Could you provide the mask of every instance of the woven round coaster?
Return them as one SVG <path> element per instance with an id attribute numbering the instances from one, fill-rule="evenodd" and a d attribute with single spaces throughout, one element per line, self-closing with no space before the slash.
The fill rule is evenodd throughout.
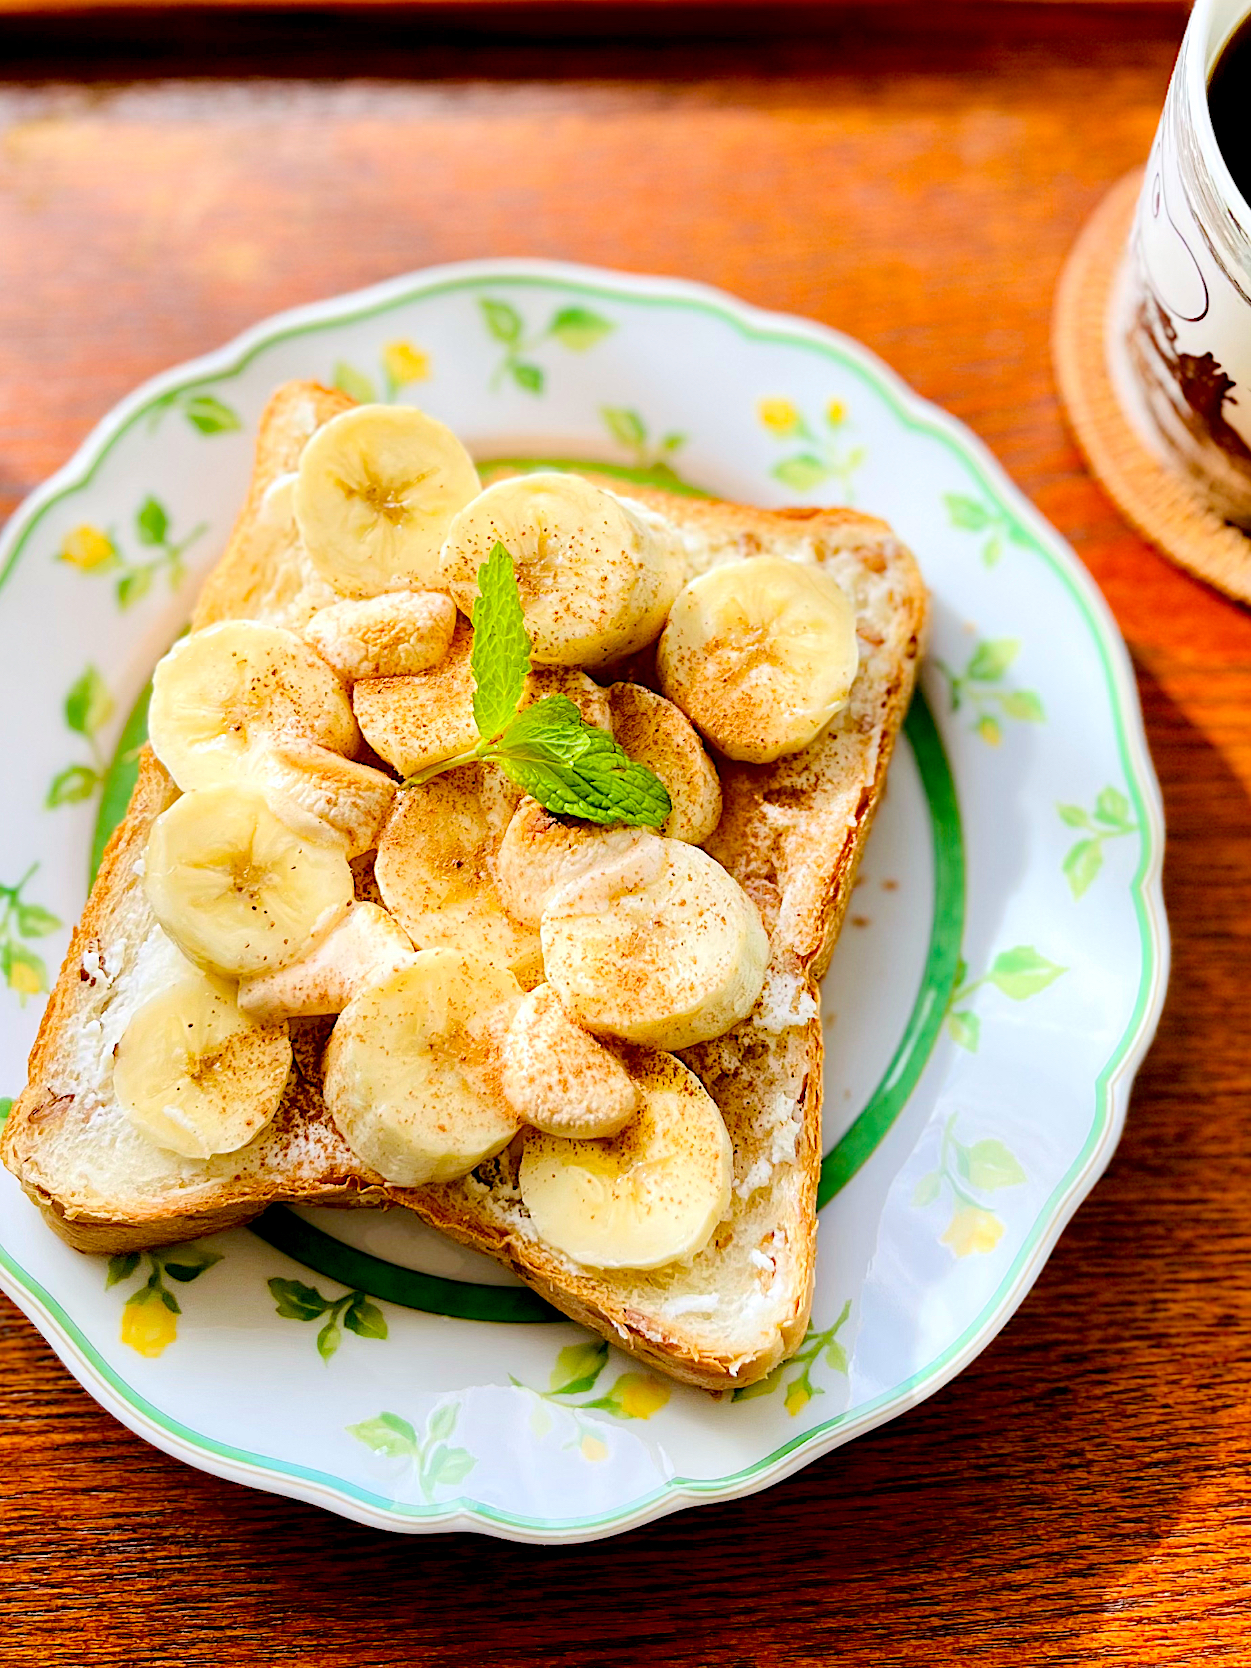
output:
<path id="1" fill-rule="evenodd" d="M 1138 168 L 1115 184 L 1089 219 L 1068 257 L 1058 285 L 1052 323 L 1052 350 L 1058 384 L 1072 430 L 1093 474 L 1134 528 L 1170 559 L 1233 597 L 1251 603 L 1251 537 L 1209 509 L 1184 476 L 1159 460 L 1137 435 L 1116 397 L 1108 369 L 1105 334 L 1110 295 L 1130 230 L 1143 172 Z"/>

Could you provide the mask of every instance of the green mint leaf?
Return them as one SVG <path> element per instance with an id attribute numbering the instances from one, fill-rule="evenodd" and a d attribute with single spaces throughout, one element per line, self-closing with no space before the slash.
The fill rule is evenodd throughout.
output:
<path id="1" fill-rule="evenodd" d="M 575 705 L 564 696 L 549 696 L 518 713 L 486 756 L 497 759 L 509 778 L 553 813 L 605 824 L 619 822 L 658 829 L 669 815 L 673 805 L 661 781 L 646 767 L 630 759 L 608 733 L 585 722 Z"/>
<path id="2" fill-rule="evenodd" d="M 480 737 L 486 742 L 498 737 L 515 715 L 529 671 L 531 641 L 526 631 L 513 560 L 504 545 L 498 541 L 478 571 L 478 597 L 473 610 L 473 636 L 470 665 L 475 682 L 473 713 Z"/>

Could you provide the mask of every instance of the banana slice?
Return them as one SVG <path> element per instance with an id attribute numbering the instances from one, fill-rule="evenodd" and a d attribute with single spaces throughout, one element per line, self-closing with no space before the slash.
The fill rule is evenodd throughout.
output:
<path id="1" fill-rule="evenodd" d="M 353 877 L 341 844 L 302 839 L 275 815 L 259 792 L 240 783 L 185 793 L 154 821 L 146 847 L 144 886 L 157 921 L 190 960 L 209 971 L 238 979 L 284 966 L 301 956 L 343 916 L 354 898 Z"/>
<path id="2" fill-rule="evenodd" d="M 504 1149 L 521 1125 L 502 1098 L 499 1080 L 501 1036 L 522 997 L 520 988 L 508 972 L 446 948 L 419 952 L 408 966 L 371 985 L 349 1003 L 335 1024 L 326 1052 L 325 1102 L 337 1127 L 357 1156 L 389 1182 L 407 1187 L 454 1180 Z"/>
<path id="3" fill-rule="evenodd" d="M 236 1151 L 248 1143 L 273 1117 L 281 1101 L 292 1060 L 292 1050 L 285 1025 L 260 1025 L 241 1012 L 227 983 L 196 972 L 145 1003 L 135 1012 L 116 1048 L 113 1081 L 117 1102 L 132 1124 L 159 1147 L 192 1159 Z"/>
<path id="4" fill-rule="evenodd" d="M 399 787 L 388 774 L 299 738 L 282 738 L 261 742 L 244 755 L 242 775 L 261 790 L 272 809 L 295 833 L 314 841 L 340 839 L 349 860 L 374 849 Z"/>
<path id="5" fill-rule="evenodd" d="M 527 1123 L 551 1135 L 576 1138 L 605 1137 L 617 1134 L 635 1113 L 639 1097 L 631 1078 L 614 1054 L 566 1016 L 552 987 L 544 983 L 528 995 L 514 1014 L 503 1044 L 502 1088 L 508 1103 Z"/>
<path id="6" fill-rule="evenodd" d="M 661 830 L 665 836 L 701 846 L 711 835 L 721 817 L 722 797 L 718 775 L 692 726 L 677 706 L 638 684 L 617 682 L 608 692 L 614 738 L 629 757 L 649 767 L 660 779 L 670 795 L 673 808 Z"/>
<path id="7" fill-rule="evenodd" d="M 624 826 L 605 828 L 555 817 L 530 796 L 523 796 L 507 827 L 494 858 L 494 871 L 500 899 L 509 915 L 521 925 L 538 929 L 550 897 L 562 887 L 594 871 L 616 866 L 627 857 L 637 856 L 641 864 L 639 880 L 660 875 L 662 849 L 657 836 L 646 830 Z"/>
<path id="8" fill-rule="evenodd" d="M 239 1009 L 256 1023 L 270 1024 L 287 1019 L 339 1013 L 364 987 L 411 962 L 414 954 L 410 941 L 386 910 L 370 902 L 355 902 L 340 922 L 306 956 L 276 971 L 240 981 L 237 998 Z"/>
<path id="9" fill-rule="evenodd" d="M 315 567 L 339 592 L 352 597 L 368 597 L 401 589 L 438 589 L 439 552 L 453 516 L 478 494 L 480 485 L 470 454 L 447 426 L 410 406 L 363 405 L 338 414 L 314 433 L 301 454 L 294 496 L 295 516 L 303 543 Z"/>
<path id="10" fill-rule="evenodd" d="M 291 631 L 249 620 L 230 620 L 198 630 L 176 643 L 155 668 L 149 714 L 149 737 L 155 754 L 182 791 L 213 786 L 239 776 L 247 752 L 265 738 L 279 737 L 301 738 L 343 755 L 356 752 L 361 738 L 343 684 L 314 650 Z"/>
<path id="11" fill-rule="evenodd" d="M 472 617 L 478 571 L 497 542 L 502 542 L 513 557 L 524 615 L 535 663 L 597 667 L 643 647 L 657 638 L 684 575 L 677 540 L 650 526 L 621 499 L 572 475 L 544 472 L 502 480 L 489 487 L 456 516 L 449 530 L 441 561 L 442 583 L 463 613 Z"/>
<path id="12" fill-rule="evenodd" d="M 851 602 L 833 577 L 816 568 L 776 557 L 760 557 L 718 566 L 688 584 L 675 601 L 658 648 L 657 669 L 662 689 L 717 748 L 730 758 L 763 764 L 806 747 L 847 703 L 858 665 L 855 613 Z"/>
<path id="13" fill-rule="evenodd" d="M 587 1029 L 645 1045 L 676 1050 L 722 1035 L 750 1012 L 761 992 L 770 948 L 755 904 L 722 866 L 698 847 L 660 838 L 661 862 L 657 877 L 637 885 L 637 863 L 597 870 L 559 889 L 550 899 L 542 917 L 541 939 L 546 975 L 569 1014 Z"/>
<path id="14" fill-rule="evenodd" d="M 404 778 L 476 747 L 480 738 L 473 716 L 472 630 L 464 620 L 458 623 L 449 650 L 441 662 L 428 671 L 411 676 L 372 678 L 353 685 L 352 702 L 359 725 L 373 750 Z M 579 670 L 562 668 L 537 668 L 528 675 L 519 708 L 549 695 L 562 694 L 572 700 L 589 722 L 609 731 L 611 724 L 606 691 Z"/>
<path id="15" fill-rule="evenodd" d="M 451 947 L 489 964 L 509 970 L 528 987 L 541 978 L 542 958 L 537 931 L 514 922 L 503 909 L 490 867 L 495 840 L 482 797 L 483 766 L 471 765 L 454 769 L 424 785 L 401 791 L 380 837 L 373 873 L 383 901 L 418 948 Z"/>
<path id="16" fill-rule="evenodd" d="M 303 637 L 343 680 L 353 683 L 366 679 L 410 675 L 428 670 L 444 659 L 450 646 L 458 613 L 450 598 L 441 593 L 404 591 L 334 604 L 318 611 L 303 629 Z"/>
<path id="17" fill-rule="evenodd" d="M 639 1053 L 631 1061 L 632 1076 L 641 1094 L 640 1108 L 621 1133 L 611 1140 L 567 1140 L 535 1131 L 527 1137 L 520 1164 L 519 1188 L 539 1238 L 576 1261 L 597 1268 L 651 1269 L 697 1253 L 705 1247 L 730 1207 L 733 1166 L 732 1146 L 719 1109 L 695 1075 L 669 1054 Z"/>
<path id="18" fill-rule="evenodd" d="M 472 629 L 459 619 L 447 655 L 431 669 L 411 676 L 370 679 L 353 685 L 352 702 L 356 718 L 371 748 L 405 778 L 441 761 L 473 749 L 479 740 L 472 709 L 474 682 L 470 665 Z"/>

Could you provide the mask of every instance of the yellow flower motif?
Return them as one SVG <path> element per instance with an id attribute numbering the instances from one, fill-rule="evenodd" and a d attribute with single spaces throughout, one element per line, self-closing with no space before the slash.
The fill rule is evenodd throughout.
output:
<path id="1" fill-rule="evenodd" d="M 802 1378 L 794 1381 L 787 1388 L 784 1399 L 784 1404 L 788 1413 L 793 1417 L 799 1414 L 812 1398 L 812 1393 Z"/>
<path id="2" fill-rule="evenodd" d="M 39 994 L 43 989 L 43 983 L 38 969 L 15 957 L 11 963 L 8 975 L 8 985 L 22 998 Z"/>
<path id="3" fill-rule="evenodd" d="M 67 535 L 59 551 L 60 559 L 85 572 L 100 567 L 114 558 L 115 552 L 111 541 L 103 531 L 89 524 L 83 524 Z"/>
<path id="4" fill-rule="evenodd" d="M 842 402 L 836 399 L 830 401 L 826 408 L 826 414 L 827 422 L 833 427 L 838 427 L 846 418 L 846 408 Z"/>
<path id="5" fill-rule="evenodd" d="M 800 425 L 800 414 L 792 402 L 779 398 L 767 398 L 760 401 L 757 408 L 759 418 L 763 425 L 775 434 L 786 435 L 795 431 Z"/>
<path id="6" fill-rule="evenodd" d="M 385 370 L 392 383 L 397 387 L 428 379 L 430 375 L 430 357 L 406 340 L 396 340 L 385 345 L 382 355 Z"/>
<path id="7" fill-rule="evenodd" d="M 636 1373 L 627 1373 L 620 1378 L 614 1388 L 614 1395 L 626 1417 L 638 1419 L 648 1419 L 666 1405 L 670 1396 L 670 1387 L 652 1376 Z"/>
<path id="8" fill-rule="evenodd" d="M 175 1340 L 177 1327 L 176 1317 L 164 1303 L 160 1293 L 152 1288 L 145 1286 L 128 1300 L 123 1310 L 120 1336 L 122 1341 L 144 1357 L 157 1358 Z"/>
<path id="9" fill-rule="evenodd" d="M 956 1211 L 940 1241 L 951 1247 L 957 1257 L 962 1257 L 975 1253 L 988 1253 L 995 1249 L 1004 1231 L 1003 1224 L 995 1214 L 976 1206 L 962 1204 Z"/>
<path id="10" fill-rule="evenodd" d="M 600 1462 L 608 1456 L 608 1447 L 601 1439 L 589 1434 L 584 1434 L 580 1443 L 580 1450 L 584 1458 L 592 1462 Z"/>

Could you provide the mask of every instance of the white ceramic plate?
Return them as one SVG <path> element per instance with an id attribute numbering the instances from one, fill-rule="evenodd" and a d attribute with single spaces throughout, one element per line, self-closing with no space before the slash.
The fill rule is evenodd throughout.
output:
<path id="1" fill-rule="evenodd" d="M 810 1340 L 764 1387 L 720 1402 L 647 1376 L 478 1260 L 397 1214 L 272 1211 L 261 1223 L 185 1248 L 110 1262 L 70 1252 L 3 1173 L 0 1280 L 88 1391 L 135 1432 L 201 1468 L 396 1530 L 474 1529 L 527 1541 L 581 1540 L 610 1534 L 689 1504 L 752 1492 L 925 1398 L 973 1359 L 1020 1304 L 1065 1223 L 1109 1160 L 1165 990 L 1168 942 L 1160 892 L 1163 821 L 1125 650 L 1108 611 L 1076 558 L 972 437 L 849 339 L 688 284 L 530 262 L 491 262 L 432 270 L 275 318 L 216 354 L 154 380 L 121 404 L 11 522 L 0 550 L 0 648 L 14 691 L 4 738 L 8 809 L 0 835 L 0 1093 L 16 1095 L 45 992 L 84 900 L 95 853 L 126 802 L 150 669 L 185 621 L 199 580 L 220 552 L 249 475 L 252 434 L 270 390 L 289 376 L 337 381 L 358 397 L 415 400 L 454 426 L 478 456 L 600 460 L 647 478 L 765 505 L 844 502 L 885 515 L 916 552 L 936 602 L 930 656 L 825 991 L 826 1119 L 818 1282 Z"/>

